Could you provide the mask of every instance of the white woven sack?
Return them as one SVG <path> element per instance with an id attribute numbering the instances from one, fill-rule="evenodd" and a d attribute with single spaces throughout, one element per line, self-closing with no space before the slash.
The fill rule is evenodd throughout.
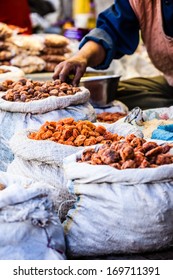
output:
<path id="1" fill-rule="evenodd" d="M 117 122 L 110 124 L 106 124 L 102 123 L 102 125 L 104 125 L 107 129 L 108 130 L 112 133 L 116 133 L 121 136 L 125 136 L 124 137 L 130 134 L 134 134 L 136 137 L 140 137 L 143 138 L 143 134 L 141 130 L 139 128 L 128 123 L 125 123 L 117 121 Z"/>
<path id="2" fill-rule="evenodd" d="M 76 147 L 68 145 L 59 144 L 52 141 L 44 140 L 38 140 L 29 139 L 27 136 L 30 131 L 26 130 L 22 131 L 14 134 L 9 143 L 13 154 L 14 154 L 14 159 L 9 165 L 7 169 L 11 174 L 17 174 L 31 178 L 35 180 L 43 180 L 49 184 L 50 184 L 60 191 L 66 189 L 67 184 L 67 180 L 62 167 L 63 161 L 66 157 L 79 151 L 84 149 L 81 147 Z M 133 127 L 133 133 L 138 134 L 137 128 L 127 124 L 120 126 L 113 125 L 107 125 L 107 130 L 115 132 L 121 131 L 123 135 L 127 135 Z M 67 190 L 67 198 L 70 198 L 68 192 Z M 98 123 L 95 125 L 99 125 Z"/>
<path id="3" fill-rule="evenodd" d="M 108 254 L 127 253 L 138 253 L 159 250 L 173 245 L 173 164 L 161 166 L 157 168 L 134 169 L 118 170 L 109 166 L 101 165 L 90 165 L 86 163 L 80 163 L 76 162 L 76 158 L 80 158 L 81 152 L 65 159 L 64 166 L 67 177 L 69 180 L 69 190 L 78 197 L 73 208 L 68 211 L 67 218 L 63 225 L 67 242 L 67 253 L 73 257 L 80 256 L 96 256 Z"/>
<path id="4" fill-rule="evenodd" d="M 63 96 L 61 97 L 51 96 L 47 98 L 41 100 L 37 100 L 29 102 L 13 102 L 7 101 L 2 98 L 0 98 L 0 110 L 11 112 L 29 113 L 36 114 L 36 113 L 41 114 L 51 111 L 59 109 L 62 109 L 72 105 L 76 105 L 83 104 L 89 101 L 90 94 L 89 90 L 83 87 L 80 87 L 81 91 L 80 91 L 73 95 Z"/>
<path id="5" fill-rule="evenodd" d="M 6 80 L 10 80 L 17 81 L 21 78 L 25 76 L 24 72 L 20 68 L 13 66 L 1 65 L 0 68 L 2 70 L 6 70 L 10 72 L 2 73 L 0 75 L 0 82 L 2 82 Z"/>
<path id="6" fill-rule="evenodd" d="M 8 172 L 13 175 L 13 174 L 16 175 L 17 174 L 25 177 L 34 179 L 36 181 L 40 181 L 44 180 L 44 182 L 49 184 L 53 186 L 58 190 L 62 188 L 66 188 L 67 183 L 67 179 L 65 178 L 63 169 L 58 166 L 55 164 L 48 164 L 45 162 L 40 162 L 36 160 L 25 160 L 20 157 L 16 156 L 15 156 L 13 161 L 8 165 L 7 172 Z"/>
<path id="7" fill-rule="evenodd" d="M 38 140 L 40 141 L 30 139 L 27 137 L 28 131 L 24 131 L 15 134 L 10 141 L 10 146 L 12 151 L 14 155 L 14 159 L 8 166 L 7 171 L 11 174 L 18 174 L 26 177 L 31 178 L 37 181 L 42 180 L 46 183 L 50 184 L 56 188 L 56 194 L 54 197 L 54 203 L 57 211 L 64 201 L 74 200 L 73 195 L 69 194 L 67 187 L 67 181 L 62 165 L 63 159 L 67 156 L 77 152 L 84 148 L 75 147 L 68 145 L 64 145 L 56 143 L 52 141 Z M 61 216 L 64 217 L 65 213 L 61 213 Z"/>
<path id="8" fill-rule="evenodd" d="M 26 161 L 37 161 L 38 165 L 45 164 L 49 164 L 51 169 L 51 165 L 57 166 L 58 167 L 62 166 L 64 158 L 68 156 L 77 152 L 78 151 L 83 149 L 83 147 L 75 147 L 70 145 L 66 145 L 60 144 L 50 140 L 37 140 L 29 139 L 27 135 L 32 131 L 30 130 L 24 130 L 22 131 L 14 134 L 10 141 L 9 142 L 10 147 L 15 156 L 16 156 Z"/>
<path id="9" fill-rule="evenodd" d="M 55 190 L 47 184 L 40 182 L 35 183 L 31 180 L 17 176 L 12 176 L 7 173 L 0 172 L 0 183 L 5 185 L 5 189 L 0 191 L 0 229 L 1 227 L 0 236 L 0 260 L 61 260 L 65 259 L 65 243 L 62 225 L 61 224 L 54 210 L 52 199 Z"/>
<path id="10" fill-rule="evenodd" d="M 13 160 L 13 155 L 9 147 L 8 142 L 9 140 L 15 132 L 20 131 L 24 129 L 35 129 L 35 130 L 39 129 L 42 124 L 47 121 L 57 121 L 63 118 L 72 117 L 76 120 L 84 120 L 86 119 L 91 121 L 95 121 L 95 117 L 96 117 L 94 109 L 89 102 L 79 105 L 70 106 L 66 108 L 62 109 L 56 110 L 42 114 L 20 113 L 14 113 L 0 110 L 0 128 L 1 126 L 0 133 L 0 170 L 6 171 L 8 164 Z"/>

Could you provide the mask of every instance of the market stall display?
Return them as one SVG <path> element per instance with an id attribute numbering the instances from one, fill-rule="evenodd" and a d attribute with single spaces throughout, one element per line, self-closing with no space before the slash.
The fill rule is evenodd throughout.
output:
<path id="1" fill-rule="evenodd" d="M 1 151 L 0 162 L 0 169 L 4 171 L 6 170 L 7 166 L 13 159 L 13 155 L 9 147 L 8 142 L 9 140 L 15 132 L 25 129 L 37 129 L 46 121 L 51 121 L 58 120 L 64 117 L 72 117 L 76 120 L 86 120 L 95 121 L 96 116 L 93 108 L 88 101 L 89 99 L 89 91 L 84 88 L 74 88 L 66 84 L 62 84 L 58 81 L 33 82 L 23 78 L 13 83 L 12 81 L 4 81 L 1 85 L 0 112 L 0 123 L 1 127 L 0 138 L 1 139 L 0 144 Z M 35 100 L 31 100 L 35 93 Z M 2 90 L 6 90 L 3 94 Z M 21 99 L 26 101 L 24 103 Z M 63 96 L 56 96 L 61 95 Z"/>
<path id="2" fill-rule="evenodd" d="M 71 54 L 70 42 L 65 36 L 57 34 L 27 35 L 24 36 L 19 34 L 21 29 L 17 28 L 13 29 L 9 26 L 0 22 L 0 65 L 10 65 L 15 66 L 21 68 L 24 72 L 26 74 L 45 72 L 53 72 L 56 65 L 62 61 L 63 61 Z"/>
<path id="3" fill-rule="evenodd" d="M 26 177 L 31 178 L 37 181 L 42 180 L 52 185 L 56 188 L 57 192 L 55 199 L 55 203 L 58 214 L 63 221 L 68 211 L 73 205 L 76 199 L 72 194 L 70 194 L 67 188 L 67 180 L 65 172 L 64 174 L 63 163 L 64 159 L 69 155 L 73 154 L 83 149 L 85 146 L 100 145 L 104 143 L 110 143 L 124 138 L 116 133 L 118 127 L 114 128 L 114 124 L 106 127 L 102 126 L 97 123 L 93 123 L 89 121 L 82 120 L 76 121 L 72 118 L 67 118 L 54 122 L 45 122 L 38 131 L 23 130 L 15 134 L 11 139 L 9 144 L 14 156 L 14 160 L 9 164 L 7 169 L 10 174 L 19 174 Z M 124 123 L 123 130 L 124 135 L 127 135 L 130 131 L 128 126 Z M 133 133 L 137 135 L 142 133 L 134 128 Z"/>
<path id="4" fill-rule="evenodd" d="M 26 74 L 38 72 L 42 72 L 45 68 L 45 64 L 46 65 L 44 60 L 37 56 L 26 56 L 28 55 L 21 53 L 23 54 L 19 54 L 21 55 L 16 56 L 10 61 L 11 65 L 21 68 L 24 72 Z"/>
<path id="5" fill-rule="evenodd" d="M 74 95 L 78 92 L 82 93 L 82 89 L 78 87 L 73 87 L 73 86 L 66 83 L 62 83 L 60 80 L 52 81 L 47 81 L 47 83 L 42 82 L 38 81 L 34 81 L 25 79 L 21 79 L 13 83 L 11 80 L 11 84 L 8 80 L 8 84 L 9 88 L 2 97 L 4 100 L 14 102 L 28 102 L 36 100 L 39 100 L 47 98 L 51 96 L 61 97 L 63 96 Z M 85 98 L 85 95 L 81 97 Z"/>
<path id="6" fill-rule="evenodd" d="M 16 174 L 17 171 L 22 175 L 28 177 L 28 176 L 36 180 L 41 180 L 44 175 L 44 180 L 58 189 L 66 188 L 67 181 L 62 168 L 63 160 L 68 156 L 80 150 L 85 146 L 89 146 L 99 144 L 116 141 L 123 138 L 117 134 L 109 132 L 104 126 L 99 125 L 95 126 L 92 122 L 83 120 L 76 121 L 72 118 L 66 118 L 55 122 L 45 122 L 38 131 L 29 131 L 29 130 L 16 133 L 10 140 L 10 146 L 14 155 L 14 159 L 8 167 L 8 171 L 12 174 Z"/>
<path id="7" fill-rule="evenodd" d="M 112 97 L 111 102 L 104 98 L 102 106 L 93 108 L 89 102 L 90 92 L 85 88 L 72 87 L 70 84 L 47 80 L 48 72 L 53 72 L 56 65 L 71 55 L 70 42 L 67 38 L 55 34 L 26 36 L 17 35 L 6 25 L 0 25 L 0 65 L 0 89 L 1 93 L 0 104 L 0 147 L 1 151 L 0 162 L 0 170 L 8 170 L 0 173 L 0 205 L 2 234 L 1 238 L 0 259 L 65 259 L 65 245 L 69 258 L 84 257 L 98 257 L 104 255 L 155 252 L 172 247 L 173 242 L 172 233 L 172 214 L 173 209 L 172 178 L 172 165 L 173 159 L 171 142 L 173 138 L 173 107 L 148 110 L 143 111 L 135 108 L 129 113 L 127 107 L 122 103 L 114 99 L 114 85 L 111 90 Z M 141 48 L 132 60 L 126 56 L 114 64 L 116 70 L 123 78 L 127 77 L 160 73 L 151 68 L 145 51 Z M 30 246 L 21 242 L 22 236 L 10 230 L 11 225 L 20 230 L 26 237 Z M 40 73 L 34 80 L 24 78 L 25 74 Z M 53 244 L 47 244 L 45 232 L 53 236 Z M 2 204 L 14 197 L 14 205 Z M 106 92 L 105 87 L 101 87 L 97 92 L 97 97 L 101 97 L 102 89 Z M 66 246 L 63 236 L 61 222 L 65 231 Z M 16 242 L 12 247 L 10 241 L 15 238 Z M 27 213 L 26 220 L 23 216 L 24 208 Z M 38 236 L 42 244 L 37 244 Z"/>
<path id="8" fill-rule="evenodd" d="M 0 40 L 3 40 L 8 38 L 12 36 L 12 32 L 13 33 L 11 28 L 9 28 L 7 24 L 0 22 Z"/>
<path id="9" fill-rule="evenodd" d="M 171 133 L 171 126 L 173 123 L 173 107 L 171 106 L 169 107 L 158 108 L 154 109 L 142 110 L 138 107 L 136 107 L 132 110 L 130 111 L 126 117 L 119 120 L 120 123 L 125 122 L 137 127 L 141 130 L 143 134 L 145 139 L 151 138 L 157 140 L 170 140 L 172 139 L 168 139 L 170 135 L 167 134 L 167 139 L 166 137 L 164 129 L 166 129 L 165 125 L 166 126 L 168 125 L 167 131 Z M 161 127 L 161 131 L 156 129 Z M 170 132 L 169 129 L 169 124 L 170 126 Z M 157 138 L 157 134 L 159 134 L 158 136 Z"/>
<path id="10" fill-rule="evenodd" d="M 173 144 L 165 144 L 161 146 L 156 143 L 151 141 L 147 142 L 145 139 L 136 137 L 136 136 L 132 134 L 125 137 L 124 141 L 118 141 L 111 144 L 110 143 L 98 148 L 98 150 L 93 149 L 87 150 L 84 152 L 79 162 L 86 162 L 90 164 L 97 165 L 109 165 L 120 170 L 131 168 L 154 168 L 160 165 L 173 163 L 173 155 L 169 152 L 172 147 L 173 149 Z"/>

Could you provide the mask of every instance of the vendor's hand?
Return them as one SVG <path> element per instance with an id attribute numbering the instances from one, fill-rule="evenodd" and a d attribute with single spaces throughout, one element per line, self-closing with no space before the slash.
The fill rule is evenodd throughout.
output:
<path id="1" fill-rule="evenodd" d="M 53 79 L 59 79 L 63 82 L 71 82 L 73 86 L 77 86 L 79 84 L 80 80 L 80 79 L 84 74 L 86 70 L 87 64 L 87 60 L 84 58 L 80 56 L 75 56 L 71 58 L 58 64 L 55 69 L 53 77 Z"/>

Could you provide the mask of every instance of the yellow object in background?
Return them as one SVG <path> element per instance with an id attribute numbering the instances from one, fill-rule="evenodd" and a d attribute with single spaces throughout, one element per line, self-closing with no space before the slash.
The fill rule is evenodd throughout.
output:
<path id="1" fill-rule="evenodd" d="M 90 29 L 95 27 L 95 16 L 93 12 L 93 7 L 94 1 L 92 0 L 73 0 L 73 17 L 75 25 L 75 27 L 80 28 L 86 28 Z"/>
<path id="2" fill-rule="evenodd" d="M 90 0 L 90 16 L 88 20 L 88 29 L 92 29 L 96 27 L 96 13 L 95 4 L 94 0 Z"/>
<path id="3" fill-rule="evenodd" d="M 74 17 L 78 14 L 89 14 L 90 12 L 90 0 L 73 0 L 73 13 Z"/>

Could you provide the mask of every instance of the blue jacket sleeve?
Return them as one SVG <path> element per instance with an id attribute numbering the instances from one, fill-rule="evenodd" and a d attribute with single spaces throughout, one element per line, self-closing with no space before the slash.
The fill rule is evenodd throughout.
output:
<path id="1" fill-rule="evenodd" d="M 115 4 L 101 13 L 100 13 L 97 20 L 97 24 L 96 28 L 92 30 L 84 37 L 80 43 L 79 48 L 81 48 L 87 41 L 91 40 L 96 42 L 100 44 L 105 48 L 106 52 L 106 57 L 102 64 L 98 65 L 95 69 L 104 69 L 108 68 L 112 60 L 121 58 L 125 54 L 131 55 L 135 51 L 138 45 L 139 41 L 139 24 L 135 14 L 130 5 L 128 0 L 115 0 Z"/>

